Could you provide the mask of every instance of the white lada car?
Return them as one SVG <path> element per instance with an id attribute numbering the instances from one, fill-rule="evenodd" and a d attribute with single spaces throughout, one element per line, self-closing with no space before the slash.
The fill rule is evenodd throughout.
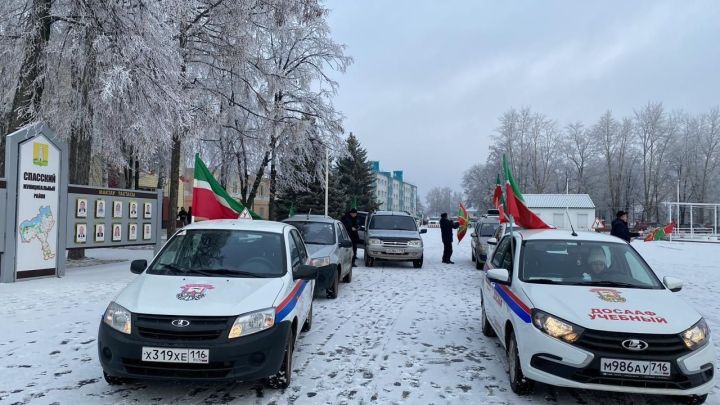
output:
<path id="1" fill-rule="evenodd" d="M 510 386 L 516 394 L 529 394 L 535 381 L 557 386 L 585 389 L 680 396 L 686 402 L 703 403 L 713 388 L 716 357 L 707 324 L 699 313 L 674 294 L 683 287 L 680 280 L 667 276 L 661 281 L 638 253 L 628 244 L 617 238 L 596 233 L 573 233 L 562 230 L 520 231 L 503 237 L 485 268 L 485 276 L 482 286 L 482 331 L 487 336 L 498 336 L 508 355 Z"/>
<path id="2" fill-rule="evenodd" d="M 172 380 L 184 379 L 201 380 L 248 380 L 265 379 L 271 387 L 288 387 L 292 372 L 293 347 L 301 330 L 309 330 L 312 324 L 312 299 L 317 269 L 307 265 L 309 257 L 300 234 L 292 225 L 276 222 L 237 220 L 218 220 L 194 223 L 177 232 L 148 266 L 145 260 L 132 261 L 131 271 L 141 274 L 121 291 L 109 305 L 100 323 L 98 342 L 99 357 L 106 381 L 113 385 L 130 378 Z"/>

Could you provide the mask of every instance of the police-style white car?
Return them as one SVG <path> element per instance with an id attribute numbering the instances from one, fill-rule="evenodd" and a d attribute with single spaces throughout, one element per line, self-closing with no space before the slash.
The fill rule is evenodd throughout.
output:
<path id="1" fill-rule="evenodd" d="M 524 394 L 531 392 L 534 381 L 572 388 L 680 396 L 691 403 L 703 403 L 714 385 L 716 356 L 707 325 L 699 313 L 674 294 L 683 287 L 680 280 L 667 276 L 661 281 L 638 253 L 628 244 L 617 238 L 596 233 L 577 233 L 561 230 L 522 230 L 504 236 L 486 265 L 482 287 L 482 331 L 487 336 L 498 336 L 508 355 L 510 386 L 515 393 Z"/>
<path id="2" fill-rule="evenodd" d="M 263 379 L 272 387 L 288 387 L 291 378 L 293 349 L 300 330 L 310 330 L 312 323 L 312 299 L 317 268 L 308 265 L 308 254 L 299 231 L 290 225 L 276 222 L 239 220 L 216 220 L 194 223 L 177 232 L 148 266 L 145 260 L 132 261 L 131 271 L 141 274 L 121 291 L 109 305 L 100 323 L 98 342 L 99 357 L 106 381 L 111 384 L 121 383 L 128 378 L 154 379 L 233 380 L 245 381 Z"/>

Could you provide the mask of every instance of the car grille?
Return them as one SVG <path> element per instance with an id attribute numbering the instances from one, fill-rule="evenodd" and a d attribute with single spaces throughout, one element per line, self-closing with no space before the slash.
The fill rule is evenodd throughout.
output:
<path id="1" fill-rule="evenodd" d="M 590 330 L 585 330 L 581 336 L 580 340 L 575 343 L 578 347 L 591 351 L 601 356 L 619 356 L 623 358 L 650 360 L 660 360 L 668 358 L 675 358 L 681 354 L 690 352 L 679 335 L 665 335 L 643 334 L 610 332 Z M 631 351 L 626 349 L 622 346 L 622 342 L 628 339 L 639 339 L 645 341 L 649 346 L 643 351 Z"/>
<path id="2" fill-rule="evenodd" d="M 234 317 L 197 317 L 135 314 L 133 321 L 133 327 L 141 337 L 149 339 L 168 341 L 202 341 L 215 340 L 221 337 L 229 328 L 234 321 Z M 191 323 L 186 327 L 180 328 L 172 325 L 172 321 L 180 319 L 186 320 Z"/>
<path id="3" fill-rule="evenodd" d="M 158 362 L 142 362 L 141 360 L 124 358 L 122 360 L 128 373 L 136 375 L 184 378 L 223 378 L 227 376 L 233 368 L 234 362 L 213 362 L 206 364 L 162 363 Z"/>
<path id="4" fill-rule="evenodd" d="M 408 246 L 408 242 L 407 241 L 403 242 L 397 241 L 383 241 L 383 246 L 386 247 L 406 247 Z"/>

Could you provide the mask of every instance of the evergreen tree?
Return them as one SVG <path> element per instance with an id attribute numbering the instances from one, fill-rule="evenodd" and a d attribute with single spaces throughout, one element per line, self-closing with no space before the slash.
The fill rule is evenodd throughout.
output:
<path id="1" fill-rule="evenodd" d="M 354 207 L 362 211 L 371 211 L 377 209 L 378 205 L 375 195 L 375 189 L 376 175 L 372 170 L 370 162 L 367 159 L 367 151 L 361 147 L 359 140 L 351 133 L 347 140 L 347 155 L 339 160 L 337 166 L 337 177 L 340 196 L 340 201 L 344 212 Z"/>
<path id="2" fill-rule="evenodd" d="M 307 177 L 313 179 L 307 183 L 302 185 L 305 190 L 299 191 L 287 190 L 279 194 L 278 198 L 275 205 L 276 209 L 277 220 L 284 220 L 288 216 L 292 207 L 297 215 L 310 213 L 320 215 L 324 215 L 324 200 L 325 190 L 324 177 L 318 178 L 311 167 L 299 165 L 296 170 L 304 170 L 313 175 Z M 338 177 L 336 168 L 331 168 L 331 172 L 329 177 L 328 212 L 329 216 L 336 218 L 340 218 L 345 211 L 343 205 L 338 186 Z"/>

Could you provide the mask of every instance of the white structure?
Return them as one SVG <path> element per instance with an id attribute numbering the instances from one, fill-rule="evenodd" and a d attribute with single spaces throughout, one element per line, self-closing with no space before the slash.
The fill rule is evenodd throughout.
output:
<path id="1" fill-rule="evenodd" d="M 523 194 L 526 205 L 546 223 L 560 229 L 570 229 L 570 225 L 569 218 L 575 230 L 592 230 L 592 226 L 595 221 L 596 212 L 594 203 L 588 194 Z"/>
<path id="2" fill-rule="evenodd" d="M 372 160 L 371 165 L 376 177 L 375 182 L 375 194 L 380 210 L 405 211 L 414 216 L 417 212 L 416 202 L 417 200 L 417 187 L 410 183 L 405 182 L 403 178 L 403 171 L 396 171 L 390 172 L 380 171 L 380 163 Z"/>
<path id="3" fill-rule="evenodd" d="M 718 211 L 720 207 L 720 203 L 703 203 L 681 202 L 665 202 L 663 203 L 668 210 L 668 223 L 672 222 L 676 224 L 671 238 L 678 240 L 707 240 L 716 241 L 720 239 L 718 232 Z"/>

